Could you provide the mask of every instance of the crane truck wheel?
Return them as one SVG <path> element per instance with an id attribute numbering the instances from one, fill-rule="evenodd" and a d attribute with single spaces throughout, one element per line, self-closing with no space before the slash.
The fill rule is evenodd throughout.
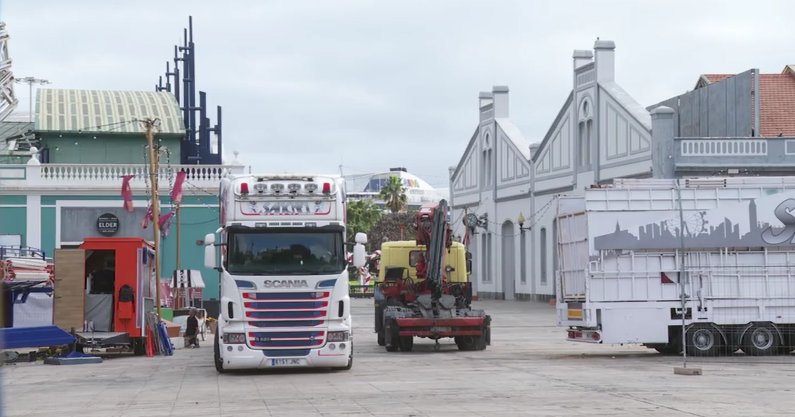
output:
<path id="1" fill-rule="evenodd" d="M 400 342 L 399 331 L 396 324 L 395 320 L 393 318 L 385 317 L 384 319 L 383 332 L 385 337 L 385 341 L 384 346 L 388 352 L 394 352 L 399 350 L 400 346 Z"/>
<path id="2" fill-rule="evenodd" d="M 767 323 L 757 323 L 750 327 L 743 336 L 742 345 L 742 349 L 746 354 L 756 356 L 772 355 L 777 353 L 780 349 L 780 340 L 777 329 L 771 324 Z"/>
<path id="3" fill-rule="evenodd" d="M 218 373 L 224 373 L 225 371 L 223 367 L 223 360 L 220 355 L 220 340 L 219 342 L 220 337 L 218 332 L 216 330 L 215 334 L 214 349 L 214 364 L 216 369 Z"/>
<path id="4" fill-rule="evenodd" d="M 400 336 L 399 339 L 399 347 L 401 351 L 406 352 L 411 352 L 413 349 L 413 337 L 411 336 Z"/>
<path id="5" fill-rule="evenodd" d="M 459 336 L 455 338 L 455 342 L 459 350 L 466 351 L 485 350 L 486 346 L 486 338 L 483 336 Z"/>
<path id="6" fill-rule="evenodd" d="M 716 356 L 721 353 L 724 349 L 723 337 L 717 329 L 711 325 L 707 324 L 701 324 L 690 327 L 686 333 L 686 347 L 688 355 L 695 356 Z"/>

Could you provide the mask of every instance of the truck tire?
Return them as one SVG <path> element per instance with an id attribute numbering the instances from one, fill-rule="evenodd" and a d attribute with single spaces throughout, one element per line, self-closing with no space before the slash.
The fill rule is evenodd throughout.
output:
<path id="1" fill-rule="evenodd" d="M 379 330 L 378 332 L 377 330 L 377 342 L 379 346 L 385 346 L 385 334 L 383 330 Z"/>
<path id="2" fill-rule="evenodd" d="M 707 324 L 698 324 L 690 327 L 686 333 L 686 344 L 687 354 L 693 356 L 718 356 L 724 349 L 723 337 L 717 329 L 711 325 Z"/>
<path id="3" fill-rule="evenodd" d="M 383 331 L 385 335 L 385 343 L 384 345 L 387 352 L 395 352 L 399 350 L 400 340 L 398 332 L 397 326 L 393 318 L 385 317 L 384 320 Z"/>
<path id="4" fill-rule="evenodd" d="M 216 331 L 214 340 L 214 363 L 217 373 L 224 373 L 225 371 L 223 367 L 223 360 L 220 353 L 220 337 L 218 332 Z"/>
<path id="5" fill-rule="evenodd" d="M 752 325 L 746 332 L 743 337 L 742 344 L 742 349 L 746 354 L 754 356 L 774 355 L 780 351 L 781 344 L 778 331 L 775 326 L 769 323 L 758 323 Z"/>
<path id="6" fill-rule="evenodd" d="M 486 346 L 486 338 L 483 334 L 482 336 L 459 336 L 454 338 L 456 344 L 459 350 L 464 351 L 468 351 L 485 350 Z"/>
<path id="7" fill-rule="evenodd" d="M 413 349 L 413 337 L 411 336 L 399 336 L 399 347 L 402 352 L 411 352 Z"/>
<path id="8" fill-rule="evenodd" d="M 348 364 L 343 368 L 344 370 L 348 370 L 352 369 L 353 363 L 353 346 L 351 342 L 351 353 L 349 357 Z"/>

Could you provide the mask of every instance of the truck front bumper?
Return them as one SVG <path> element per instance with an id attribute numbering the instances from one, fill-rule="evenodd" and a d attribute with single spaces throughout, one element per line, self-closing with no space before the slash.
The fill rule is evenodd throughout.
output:
<path id="1" fill-rule="evenodd" d="M 262 349 L 253 349 L 244 344 L 228 344 L 220 343 L 220 349 L 224 370 L 247 369 L 303 368 L 316 367 L 329 367 L 333 368 L 344 367 L 348 365 L 352 351 L 352 339 L 342 342 L 330 342 L 321 348 L 311 349 L 305 356 L 287 356 L 279 355 L 275 352 Z"/>

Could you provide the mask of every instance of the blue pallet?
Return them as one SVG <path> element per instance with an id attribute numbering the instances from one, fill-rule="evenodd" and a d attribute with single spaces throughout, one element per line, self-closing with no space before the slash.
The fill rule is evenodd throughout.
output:
<path id="1" fill-rule="evenodd" d="M 55 326 L 35 326 L 37 327 L 0 328 L 0 349 L 8 349 L 28 347 L 46 347 L 72 344 L 76 340 L 72 335 Z"/>

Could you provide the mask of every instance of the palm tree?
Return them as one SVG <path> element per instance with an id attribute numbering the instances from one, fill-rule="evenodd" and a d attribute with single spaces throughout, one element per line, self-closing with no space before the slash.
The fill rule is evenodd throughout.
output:
<path id="1" fill-rule="evenodd" d="M 379 196 L 385 203 L 386 207 L 389 208 L 392 213 L 397 213 L 404 209 L 407 203 L 407 197 L 403 186 L 399 177 L 395 176 L 390 176 L 386 182 L 381 188 Z"/>

